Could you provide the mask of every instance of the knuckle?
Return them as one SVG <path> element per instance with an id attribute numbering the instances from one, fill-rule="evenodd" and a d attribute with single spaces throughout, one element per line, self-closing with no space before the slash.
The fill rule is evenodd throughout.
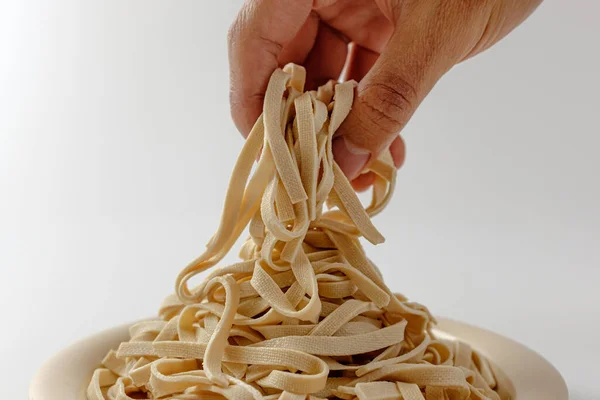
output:
<path id="1" fill-rule="evenodd" d="M 257 39 L 261 48 L 275 59 L 277 59 L 283 48 L 282 44 L 263 35 L 259 35 Z"/>
<path id="2" fill-rule="evenodd" d="M 373 82 L 366 83 L 359 96 L 361 103 L 364 104 L 366 112 L 364 116 L 371 123 L 387 133 L 397 133 L 405 126 L 412 114 L 418 102 L 418 96 L 415 87 L 407 80 L 397 75 L 383 76 Z"/>
<path id="3" fill-rule="evenodd" d="M 229 48 L 239 52 L 243 52 L 248 49 L 252 48 L 257 49 L 275 58 L 276 59 L 283 49 L 283 44 L 277 41 L 272 39 L 267 35 L 256 32 L 256 34 L 249 35 L 247 32 L 250 28 L 246 26 L 243 20 L 238 17 L 231 25 L 228 31 L 227 39 Z"/>

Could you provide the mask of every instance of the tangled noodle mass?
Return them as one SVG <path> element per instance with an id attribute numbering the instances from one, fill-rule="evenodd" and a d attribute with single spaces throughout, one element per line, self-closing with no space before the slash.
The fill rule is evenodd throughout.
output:
<path id="1" fill-rule="evenodd" d="M 332 137 L 352 107 L 355 82 L 328 83 L 317 90 L 304 92 L 305 70 L 292 63 L 272 74 L 265 97 L 263 114 L 255 124 L 241 152 L 230 180 L 220 226 L 202 255 L 187 266 L 176 279 L 176 293 L 166 298 L 159 311 L 160 319 L 141 322 L 130 328 L 131 339 L 107 354 L 100 368 L 96 369 L 87 390 L 88 400 L 165 399 L 269 399 L 292 400 L 334 398 L 349 399 L 428 399 L 501 399 L 495 390 L 496 379 L 488 360 L 465 344 L 437 339 L 431 330 L 435 320 L 425 307 L 389 290 L 376 266 L 367 258 L 358 238 L 362 236 L 375 245 L 385 240 L 369 219 L 381 211 L 389 200 L 395 184 L 395 169 L 388 151 L 368 165 L 376 177 L 370 205 L 365 209 L 332 156 Z M 250 235 L 240 251 L 241 262 L 211 270 L 200 285 L 189 288 L 190 278 L 218 264 L 248 226 Z"/>

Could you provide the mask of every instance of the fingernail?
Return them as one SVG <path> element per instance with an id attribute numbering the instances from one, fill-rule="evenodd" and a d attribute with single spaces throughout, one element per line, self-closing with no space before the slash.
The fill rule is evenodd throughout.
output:
<path id="1" fill-rule="evenodd" d="M 351 180 L 358 176 L 362 171 L 370 158 L 370 153 L 365 150 L 357 148 L 350 143 L 342 136 L 334 138 L 332 142 L 332 149 L 335 160 L 349 180 Z"/>

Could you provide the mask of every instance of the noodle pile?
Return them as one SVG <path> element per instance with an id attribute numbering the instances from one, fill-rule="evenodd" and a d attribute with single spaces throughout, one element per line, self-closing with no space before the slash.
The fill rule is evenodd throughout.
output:
<path id="1" fill-rule="evenodd" d="M 266 399 L 293 400 L 334 398 L 367 400 L 380 399 L 433 400 L 456 399 L 501 399 L 494 389 L 497 381 L 488 360 L 465 344 L 437 339 L 431 330 L 435 321 L 426 308 L 388 290 L 377 267 L 367 258 L 358 238 L 362 236 L 374 245 L 385 241 L 370 219 L 381 211 L 389 200 L 395 184 L 395 171 L 389 151 L 368 165 L 376 176 L 370 205 L 365 209 L 332 156 L 332 138 L 352 106 L 355 82 L 329 83 L 314 91 L 304 92 L 305 70 L 292 64 L 273 72 L 265 97 L 263 113 L 253 128 L 241 152 L 230 181 L 220 226 L 204 253 L 181 272 L 176 280 L 176 293 L 166 299 L 160 309 L 160 319 L 141 322 L 130 328 L 131 340 L 120 345 L 117 351 L 110 351 L 92 377 L 86 393 L 89 400 L 164 399 Z M 242 246 L 240 263 L 213 269 L 199 286 L 189 287 L 188 280 L 219 263 L 248 226 L 250 237 Z"/>

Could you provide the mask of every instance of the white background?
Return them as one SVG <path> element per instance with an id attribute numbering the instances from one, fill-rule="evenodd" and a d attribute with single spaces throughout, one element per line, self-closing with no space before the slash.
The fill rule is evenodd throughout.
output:
<path id="1" fill-rule="evenodd" d="M 0 0 L 0 369 L 2 398 L 25 398 L 28 382 L 41 362 L 66 345 L 100 329 L 155 314 L 163 297 L 172 292 L 175 275 L 185 263 L 200 253 L 217 225 L 226 183 L 242 141 L 229 118 L 226 31 L 241 1 L 160 1 Z M 367 251 L 382 269 L 391 287 L 428 306 L 434 312 L 498 331 L 539 351 L 563 373 L 574 399 L 600 399 L 599 376 L 600 196 L 599 181 L 600 3 L 591 0 L 547 1 L 525 24 L 491 50 L 453 69 L 433 90 L 404 132 L 408 150 L 394 202 L 376 222 L 389 241 Z"/>

